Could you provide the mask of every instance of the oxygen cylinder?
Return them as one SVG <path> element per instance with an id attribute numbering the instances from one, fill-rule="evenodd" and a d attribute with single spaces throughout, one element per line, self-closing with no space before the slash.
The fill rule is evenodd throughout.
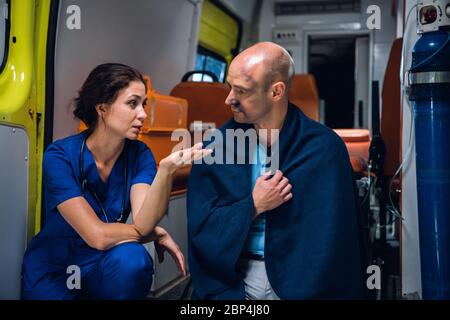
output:
<path id="1" fill-rule="evenodd" d="M 450 34 L 448 28 L 442 28 L 437 31 L 422 34 L 413 49 L 412 66 L 409 73 L 409 81 L 411 90 L 409 98 L 412 102 L 413 106 L 415 129 L 416 168 L 421 267 L 422 293 L 422 299 L 450 299 L 450 45 L 449 40 Z"/>

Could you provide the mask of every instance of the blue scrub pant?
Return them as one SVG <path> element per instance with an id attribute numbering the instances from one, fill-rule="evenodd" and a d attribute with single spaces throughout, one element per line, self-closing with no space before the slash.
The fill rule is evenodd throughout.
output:
<path id="1" fill-rule="evenodd" d="M 81 289 L 75 289 L 69 290 L 66 283 L 68 276 L 66 273 L 57 276 L 50 274 L 39 282 L 31 292 L 24 292 L 24 299 L 52 300 L 57 299 L 104 299 L 108 300 L 139 299 L 144 299 L 149 292 L 152 283 L 153 267 L 152 259 L 146 250 L 140 243 L 130 242 L 118 245 L 104 252 L 89 271 L 81 279 Z"/>

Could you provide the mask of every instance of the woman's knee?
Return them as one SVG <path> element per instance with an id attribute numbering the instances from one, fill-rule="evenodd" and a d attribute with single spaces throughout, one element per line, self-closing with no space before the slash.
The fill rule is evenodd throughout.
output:
<path id="1" fill-rule="evenodd" d="M 144 247 L 138 243 L 123 243 L 105 252 L 103 256 L 92 271 L 88 275 L 84 280 L 86 285 L 87 294 L 89 298 L 98 299 L 140 299 L 145 298 L 149 291 L 152 283 L 153 271 L 153 264 L 150 256 Z"/>
<path id="2" fill-rule="evenodd" d="M 120 244 L 112 248 L 105 253 L 104 263 L 123 274 L 134 274 L 142 272 L 146 274 L 150 273 L 151 275 L 153 272 L 153 262 L 149 254 L 143 245 L 135 242 L 130 242 L 126 243 Z"/>

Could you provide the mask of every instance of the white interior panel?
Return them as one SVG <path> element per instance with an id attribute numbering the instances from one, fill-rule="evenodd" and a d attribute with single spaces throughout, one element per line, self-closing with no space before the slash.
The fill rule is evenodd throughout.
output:
<path id="1" fill-rule="evenodd" d="M 181 79 L 182 75 L 193 67 L 197 41 L 196 38 L 198 27 L 199 4 L 186 0 L 134 0 L 130 1 L 116 0 L 61 0 L 56 43 L 55 64 L 54 140 L 75 133 L 78 123 L 73 119 L 71 103 L 90 71 L 98 64 L 109 62 L 118 62 L 131 65 L 151 77 L 153 86 L 158 91 L 167 94 Z M 67 13 L 67 9 L 74 5 L 78 6 L 80 14 L 80 29 L 69 29 L 67 23 L 73 22 L 73 12 Z"/>
<path id="2" fill-rule="evenodd" d="M 421 281 L 420 252 L 418 224 L 417 192 L 416 175 L 415 143 L 413 132 L 411 143 L 409 139 L 410 130 L 413 125 L 412 117 L 413 117 L 412 111 L 409 107 L 409 103 L 406 96 L 403 98 L 402 153 L 404 159 L 409 152 L 409 156 L 405 163 L 402 172 L 402 215 L 404 219 L 402 225 L 402 239 L 401 243 L 402 257 L 402 294 L 408 294 L 417 293 L 421 296 L 422 292 Z M 410 15 L 407 28 L 408 30 L 404 38 L 403 45 L 405 46 L 404 67 L 405 72 L 410 68 L 412 59 L 411 51 L 418 38 L 416 31 L 416 10 L 413 10 Z M 406 0 L 406 14 L 416 4 L 416 0 Z"/>
<path id="3" fill-rule="evenodd" d="M 4 125 L 0 125 L 0 144 L 1 148 L 0 157 L 0 248 L 1 255 L 0 262 L 0 299 L 20 299 L 21 277 L 21 270 L 23 255 L 25 251 L 27 238 L 28 190 L 28 138 L 26 132 L 22 129 Z"/>

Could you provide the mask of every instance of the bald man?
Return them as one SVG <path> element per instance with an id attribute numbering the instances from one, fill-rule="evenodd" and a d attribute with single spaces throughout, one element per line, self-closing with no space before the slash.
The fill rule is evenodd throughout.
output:
<path id="1" fill-rule="evenodd" d="M 288 98 L 294 71 L 294 63 L 285 49 L 273 43 L 263 42 L 246 49 L 232 61 L 227 78 L 231 90 L 226 100 L 234 116 L 220 130 L 225 138 L 227 130 L 262 133 L 266 129 L 269 135 L 261 135 L 256 148 L 249 143 L 232 150 L 233 142 L 225 140 L 222 145 L 222 153 L 233 152 L 236 158 L 246 154 L 244 164 L 225 163 L 194 164 L 189 178 L 188 203 L 189 264 L 194 290 L 193 298 L 207 299 L 362 299 L 363 288 L 356 204 L 354 194 L 351 168 L 347 151 L 342 141 L 333 131 L 306 117 L 299 108 L 289 103 Z M 279 164 L 274 172 L 267 172 L 269 158 Z"/>

